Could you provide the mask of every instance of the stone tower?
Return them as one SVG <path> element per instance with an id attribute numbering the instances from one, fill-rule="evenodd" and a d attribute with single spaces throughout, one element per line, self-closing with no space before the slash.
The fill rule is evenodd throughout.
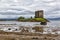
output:
<path id="1" fill-rule="evenodd" d="M 37 10 L 39 11 L 35 11 L 35 18 L 43 18 L 43 10 Z"/>

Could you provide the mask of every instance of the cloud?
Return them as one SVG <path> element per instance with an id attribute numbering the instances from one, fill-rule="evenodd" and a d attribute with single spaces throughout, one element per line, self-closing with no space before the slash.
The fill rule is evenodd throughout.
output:
<path id="1" fill-rule="evenodd" d="M 59 14 L 60 16 L 60 0 L 0 0 L 0 11 L 1 17 L 0 18 L 6 18 L 4 17 L 9 18 L 9 16 L 14 15 L 14 18 L 20 16 L 18 15 L 23 15 L 27 16 L 32 15 L 33 16 L 34 15 L 34 11 L 39 10 L 44 10 L 45 15 L 43 15 L 47 18 L 53 18 L 60 17 Z"/>

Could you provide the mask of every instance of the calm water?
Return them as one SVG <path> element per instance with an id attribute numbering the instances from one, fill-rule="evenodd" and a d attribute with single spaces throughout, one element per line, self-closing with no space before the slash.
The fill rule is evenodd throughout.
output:
<path id="1" fill-rule="evenodd" d="M 40 22 L 24 22 L 12 21 L 0 21 L 0 24 L 14 24 L 22 26 L 29 26 L 40 25 Z M 53 26 L 60 26 L 60 21 L 52 21 L 48 22 L 48 25 Z"/>
<path id="2" fill-rule="evenodd" d="M 38 25 L 40 25 L 40 22 L 24 22 L 12 21 L 0 21 L 0 24 L 17 24 L 15 25 L 0 25 L 0 29 L 8 32 L 12 32 L 13 30 L 18 29 L 19 29 L 20 26 L 32 27 Z M 50 33 L 52 29 L 60 29 L 60 21 L 50 21 L 50 23 L 49 21 L 47 25 L 50 27 L 48 28 L 43 29 L 46 30 L 50 31 Z M 11 30 L 8 30 L 8 28 L 11 28 Z M 49 29 L 50 30 L 48 30 L 48 29 Z M 19 31 L 20 30 L 18 30 L 18 31 Z M 32 31 L 32 30 L 31 29 L 31 31 Z M 60 33 L 60 32 L 59 31 L 59 33 Z"/>
<path id="3" fill-rule="evenodd" d="M 59 27 L 60 25 L 60 20 L 58 20 L 54 21 L 56 20 L 52 21 L 52 20 L 47 24 L 51 26 L 55 26 Z"/>

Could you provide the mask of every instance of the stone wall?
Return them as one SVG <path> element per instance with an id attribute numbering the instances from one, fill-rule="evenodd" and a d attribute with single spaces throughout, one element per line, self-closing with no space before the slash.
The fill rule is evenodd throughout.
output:
<path id="1" fill-rule="evenodd" d="M 43 18 L 44 17 L 43 14 L 43 10 L 38 10 L 40 11 L 35 11 L 35 18 Z"/>

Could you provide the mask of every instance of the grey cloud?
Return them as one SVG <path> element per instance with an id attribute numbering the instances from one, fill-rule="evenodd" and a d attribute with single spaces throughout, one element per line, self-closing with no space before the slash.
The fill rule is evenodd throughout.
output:
<path id="1" fill-rule="evenodd" d="M 4 15 L 16 15 L 13 17 L 16 17 L 18 15 L 27 15 L 25 16 L 30 15 L 34 16 L 32 15 L 34 15 L 34 11 L 37 10 L 41 10 L 42 8 L 45 12 L 43 13 L 45 13 L 45 17 L 48 18 L 52 18 L 59 17 L 60 13 L 60 0 L 1 0 L 0 3 L 0 14 Z M 7 11 L 10 10 L 12 11 Z M 6 7 L 5 8 L 5 6 L 6 6 Z M 8 17 L 9 16 L 7 16 L 7 17 Z"/>

